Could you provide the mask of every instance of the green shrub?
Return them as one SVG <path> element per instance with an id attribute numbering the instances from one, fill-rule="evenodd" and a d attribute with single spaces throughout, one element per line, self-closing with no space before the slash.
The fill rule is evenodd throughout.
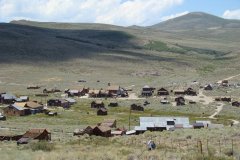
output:
<path id="1" fill-rule="evenodd" d="M 55 145 L 52 143 L 50 143 L 46 141 L 39 141 L 41 142 L 36 142 L 30 143 L 30 148 L 34 151 L 42 150 L 43 151 L 49 152 L 55 149 Z"/>

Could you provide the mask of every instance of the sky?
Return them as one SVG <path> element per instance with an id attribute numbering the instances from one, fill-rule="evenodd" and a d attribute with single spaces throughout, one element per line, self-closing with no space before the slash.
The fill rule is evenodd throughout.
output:
<path id="1" fill-rule="evenodd" d="M 18 20 L 22 19 L 35 21 L 48 22 L 62 22 L 85 23 L 101 23 L 125 26 L 137 25 L 142 26 L 148 26 L 192 12 L 200 11 L 208 13 L 228 19 L 240 19 L 240 0 L 0 0 L 0 22 L 9 22 L 13 20 Z"/>

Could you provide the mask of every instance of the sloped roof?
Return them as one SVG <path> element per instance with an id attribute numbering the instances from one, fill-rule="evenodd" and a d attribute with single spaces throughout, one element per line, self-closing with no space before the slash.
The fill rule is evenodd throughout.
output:
<path id="1" fill-rule="evenodd" d="M 37 108 L 42 107 L 44 106 L 40 104 L 35 102 L 26 102 L 26 107 L 34 109 Z"/>
<path id="2" fill-rule="evenodd" d="M 184 128 L 186 128 L 190 126 L 189 119 L 190 118 L 184 117 L 140 117 L 140 129 L 143 129 L 149 127 L 166 127 L 170 125 L 167 125 L 167 121 L 174 121 L 176 125 L 177 124 L 182 124 Z"/>
<path id="3" fill-rule="evenodd" d="M 17 105 L 15 104 L 11 105 L 11 106 L 20 111 L 24 110 L 25 108 Z"/>
<path id="4" fill-rule="evenodd" d="M 26 106 L 26 102 L 15 102 L 14 104 L 15 106 L 24 107 Z"/>
<path id="5" fill-rule="evenodd" d="M 8 99 L 14 99 L 18 98 L 14 95 L 10 93 L 5 93 L 7 94 L 2 94 L 2 96 L 5 100 Z"/>
<path id="6" fill-rule="evenodd" d="M 31 138 L 35 139 L 36 138 L 46 131 L 47 133 L 51 133 L 49 132 L 45 129 L 31 129 L 27 131 L 27 132 L 22 136 L 26 138 Z"/>
<path id="7" fill-rule="evenodd" d="M 71 103 L 75 103 L 77 101 L 74 99 L 70 98 L 66 98 L 65 100 Z"/>
<path id="8" fill-rule="evenodd" d="M 104 133 L 105 132 L 111 131 L 111 128 L 107 126 L 99 126 L 95 127 L 97 128 L 102 132 Z"/>

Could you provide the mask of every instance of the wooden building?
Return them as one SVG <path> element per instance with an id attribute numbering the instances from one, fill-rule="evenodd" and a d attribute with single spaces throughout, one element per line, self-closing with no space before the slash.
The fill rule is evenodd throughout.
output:
<path id="1" fill-rule="evenodd" d="M 97 111 L 97 115 L 104 116 L 108 114 L 107 109 L 105 108 L 99 108 Z"/>
<path id="2" fill-rule="evenodd" d="M 159 89 L 157 94 L 159 95 L 157 96 L 164 96 L 169 95 L 169 91 L 164 88 L 161 88 Z"/>
<path id="3" fill-rule="evenodd" d="M 144 111 L 144 107 L 140 106 L 142 105 L 132 104 L 130 109 L 132 110 L 139 111 Z"/>
<path id="4" fill-rule="evenodd" d="M 91 106 L 91 108 L 104 108 L 105 106 L 103 102 L 104 101 L 92 101 Z"/>

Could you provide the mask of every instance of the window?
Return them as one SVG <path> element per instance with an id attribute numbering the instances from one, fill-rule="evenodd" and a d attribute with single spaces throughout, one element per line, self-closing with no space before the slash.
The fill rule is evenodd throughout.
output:
<path id="1" fill-rule="evenodd" d="M 175 125 L 175 122 L 173 121 L 167 121 L 167 125 Z"/>

